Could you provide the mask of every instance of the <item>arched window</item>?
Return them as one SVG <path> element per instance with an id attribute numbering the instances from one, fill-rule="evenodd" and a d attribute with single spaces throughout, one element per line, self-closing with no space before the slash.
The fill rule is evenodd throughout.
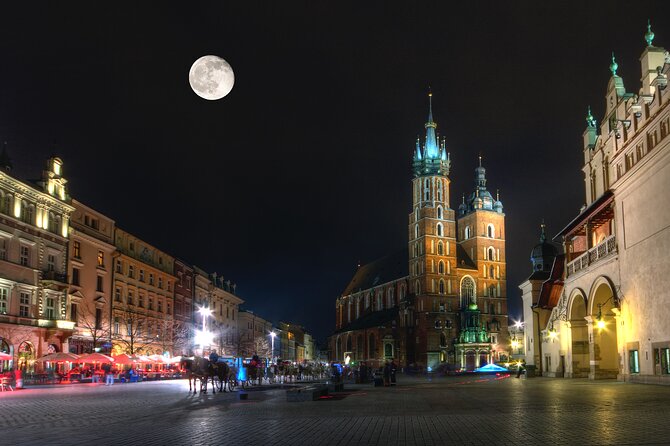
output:
<path id="1" fill-rule="evenodd" d="M 470 237 L 470 226 L 466 226 L 464 230 L 464 239 L 469 239 Z"/>
<path id="2" fill-rule="evenodd" d="M 415 224 L 414 233 L 415 238 L 418 238 L 419 236 L 419 227 L 420 226 L 416 225 Z"/>
<path id="3" fill-rule="evenodd" d="M 424 183 L 424 201 L 429 201 L 430 199 L 430 180 L 428 179 L 426 179 Z"/>
<path id="4" fill-rule="evenodd" d="M 493 225 L 491 224 L 490 223 L 487 227 L 487 236 L 490 238 L 495 238 L 495 230 Z"/>
<path id="5" fill-rule="evenodd" d="M 489 277 L 491 278 L 495 278 L 495 271 L 494 266 L 490 266 L 489 271 Z"/>
<path id="6" fill-rule="evenodd" d="M 420 280 L 416 280 L 415 283 L 415 293 L 417 294 L 421 294 Z"/>
<path id="7" fill-rule="evenodd" d="M 445 284 L 444 280 L 440 279 L 439 284 L 439 293 L 441 294 L 445 294 Z"/>
<path id="8" fill-rule="evenodd" d="M 488 289 L 490 298 L 491 297 L 497 297 L 496 292 L 496 287 L 493 285 L 491 285 Z"/>
<path id="9" fill-rule="evenodd" d="M 394 288 L 390 288 L 388 291 L 388 296 L 387 307 L 390 308 L 394 306 L 395 306 L 394 292 Z"/>
<path id="10" fill-rule="evenodd" d="M 443 217 L 442 209 L 439 205 L 437 208 L 437 217 L 438 219 L 442 219 Z"/>
<path id="11" fill-rule="evenodd" d="M 399 299 L 401 300 L 405 298 L 406 291 L 404 282 L 400 287 Z"/>
<path id="12" fill-rule="evenodd" d="M 21 220 L 26 223 L 33 224 L 34 224 L 35 220 L 34 213 L 34 206 L 25 201 L 23 201 L 21 205 Z"/>
<path id="13" fill-rule="evenodd" d="M 438 201 L 442 201 L 442 182 L 443 181 L 439 180 L 437 182 L 437 199 Z M 439 217 L 437 218 L 442 218 L 440 217 Z"/>
<path id="14" fill-rule="evenodd" d="M 438 264 L 438 273 L 440 274 L 444 274 L 445 272 L 444 263 L 441 259 Z"/>
<path id="15" fill-rule="evenodd" d="M 436 230 L 438 236 L 443 236 L 443 231 L 442 224 L 438 222 Z"/>
<path id="16" fill-rule="evenodd" d="M 475 288 L 475 284 L 472 278 L 467 276 L 462 279 L 461 284 L 461 307 L 465 307 L 472 303 L 476 303 Z"/>
<path id="17" fill-rule="evenodd" d="M 440 241 L 439 240 L 437 247 L 438 256 L 439 255 L 443 255 L 443 243 Z"/>
<path id="18" fill-rule="evenodd" d="M 419 217 L 419 209 L 418 205 L 415 209 L 415 222 L 418 221 Z"/>
<path id="19" fill-rule="evenodd" d="M 488 250 L 488 259 L 494 261 L 496 260 L 495 251 L 493 247 L 489 247 Z"/>

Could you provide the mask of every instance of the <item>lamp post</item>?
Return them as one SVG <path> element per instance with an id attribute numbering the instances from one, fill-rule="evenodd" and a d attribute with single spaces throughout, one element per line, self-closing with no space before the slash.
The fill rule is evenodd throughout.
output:
<path id="1" fill-rule="evenodd" d="M 200 339 L 200 344 L 204 355 L 204 350 L 205 342 L 211 337 L 207 336 L 206 325 L 206 318 L 212 315 L 212 312 L 209 307 L 201 306 L 198 311 L 202 317 L 202 333 Z"/>
<path id="2" fill-rule="evenodd" d="M 276 335 L 277 334 L 273 331 L 272 330 L 270 334 L 271 338 L 271 360 L 274 365 L 274 342 Z"/>

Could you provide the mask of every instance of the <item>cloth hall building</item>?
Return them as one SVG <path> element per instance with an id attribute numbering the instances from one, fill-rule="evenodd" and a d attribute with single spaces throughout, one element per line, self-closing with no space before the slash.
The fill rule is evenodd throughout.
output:
<path id="1" fill-rule="evenodd" d="M 522 285 L 524 307 L 526 363 L 544 376 L 560 377 L 617 378 L 624 381 L 670 384 L 670 331 L 668 324 L 668 312 L 670 281 L 670 209 L 666 195 L 670 187 L 670 90 L 666 89 L 670 68 L 670 56 L 667 50 L 653 45 L 654 35 L 649 25 L 645 37 L 647 44 L 641 55 L 641 84 L 636 93 L 627 91 L 622 77 L 617 74 L 618 65 L 612 55 L 611 73 L 605 94 L 605 112 L 602 120 L 596 121 L 589 109 L 582 141 L 585 206 L 555 237 L 563 246 L 561 252 L 550 247 L 544 239 L 533 252 L 534 273 Z"/>
<path id="2" fill-rule="evenodd" d="M 429 94 L 430 104 L 423 145 L 418 138 L 413 156 L 412 205 L 408 228 L 408 249 L 359 267 L 351 281 L 336 302 L 336 332 L 328 339 L 332 361 L 364 361 L 373 367 L 393 358 L 402 366 L 414 366 L 431 370 L 441 367 L 456 370 L 473 370 L 488 363 L 506 359 L 508 351 L 505 246 L 505 219 L 502 202 L 487 190 L 486 169 L 480 164 L 475 170 L 475 189 L 455 210 L 450 206 L 450 159 L 444 139 L 438 138 L 432 112 L 432 95 Z"/>

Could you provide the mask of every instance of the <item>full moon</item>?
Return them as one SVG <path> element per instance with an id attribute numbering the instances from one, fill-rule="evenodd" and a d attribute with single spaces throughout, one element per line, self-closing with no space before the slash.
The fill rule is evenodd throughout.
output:
<path id="1" fill-rule="evenodd" d="M 222 58 L 212 55 L 206 55 L 196 60 L 191 67 L 189 74 L 189 82 L 191 87 L 196 94 L 201 97 L 208 100 L 217 100 L 222 98 L 228 94 L 232 89 L 234 84 L 234 74 L 230 65 Z"/>

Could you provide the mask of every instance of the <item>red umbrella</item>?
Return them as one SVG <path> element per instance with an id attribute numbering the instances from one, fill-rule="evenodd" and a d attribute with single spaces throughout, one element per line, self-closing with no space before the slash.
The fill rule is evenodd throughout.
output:
<path id="1" fill-rule="evenodd" d="M 82 363 L 111 363 L 114 361 L 113 358 L 99 353 L 88 353 L 90 354 L 85 354 L 80 357 L 77 362 Z"/>
<path id="2" fill-rule="evenodd" d="M 35 361 L 38 362 L 54 362 L 58 363 L 63 362 L 77 362 L 79 356 L 75 354 L 60 352 L 49 354 L 40 358 Z"/>
<path id="3" fill-rule="evenodd" d="M 137 360 L 135 360 L 128 355 L 126 354 L 120 354 L 120 355 L 112 357 L 113 362 L 117 364 L 135 364 Z"/>

